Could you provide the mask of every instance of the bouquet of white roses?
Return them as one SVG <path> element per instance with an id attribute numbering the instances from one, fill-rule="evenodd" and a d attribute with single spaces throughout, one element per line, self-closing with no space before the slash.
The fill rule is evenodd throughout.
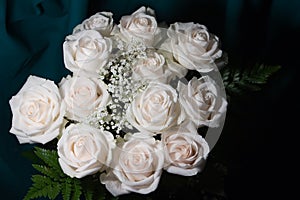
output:
<path id="1" fill-rule="evenodd" d="M 96 191 L 89 190 L 86 183 L 87 177 L 92 177 L 105 186 L 108 191 L 114 196 L 132 192 L 146 194 L 156 190 L 163 171 L 184 176 L 194 176 L 203 169 L 205 161 L 221 132 L 224 122 L 227 104 L 224 88 L 218 69 L 224 63 L 218 37 L 209 32 L 205 26 L 195 23 L 175 23 L 166 28 L 158 26 L 153 9 L 142 7 L 130 15 L 123 16 L 119 24 L 115 24 L 111 12 L 98 12 L 74 28 L 73 33 L 67 37 L 63 45 L 65 67 L 73 73 L 62 79 L 58 86 L 52 81 L 34 76 L 30 76 L 20 91 L 9 100 L 13 115 L 11 133 L 16 135 L 20 143 L 36 143 L 47 144 L 51 141 L 55 143 L 55 149 L 36 148 L 36 155 L 44 161 L 47 165 L 33 165 L 42 175 L 33 176 L 33 184 L 25 199 L 29 199 L 44 196 L 55 199 L 61 191 L 63 199 L 79 198 L 83 192 L 87 199 L 92 199 L 91 194 Z M 204 132 L 201 127 L 207 127 Z"/>

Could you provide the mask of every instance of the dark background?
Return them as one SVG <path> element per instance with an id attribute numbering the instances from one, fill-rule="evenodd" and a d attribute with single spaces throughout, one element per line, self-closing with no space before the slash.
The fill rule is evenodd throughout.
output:
<path id="1" fill-rule="evenodd" d="M 147 1 L 143 0 L 92 0 L 88 1 L 70 0 L 0 0 L 0 88 L 1 95 L 0 170 L 0 191 L 1 199 L 22 199 L 31 183 L 29 178 L 33 172 L 30 160 L 22 156 L 22 152 L 32 149 L 32 145 L 19 145 L 14 135 L 9 133 L 11 122 L 11 114 L 8 102 L 12 95 L 16 94 L 22 86 L 27 78 L 31 74 L 58 81 L 69 72 L 63 67 L 62 46 L 65 36 L 71 33 L 73 27 L 89 16 L 100 11 L 110 11 L 114 13 L 114 18 L 117 23 L 121 16 L 129 14 L 143 5 L 151 7 L 156 11 L 157 21 L 170 23 L 191 21 L 206 25 L 210 31 L 218 36 L 222 43 L 222 49 L 229 54 L 229 66 L 250 67 L 257 63 L 264 63 L 268 65 L 282 65 L 281 70 L 275 74 L 259 92 L 248 92 L 241 96 L 232 96 L 228 109 L 226 121 L 221 138 L 212 152 L 216 160 L 227 168 L 227 174 L 224 181 L 224 189 L 228 199 L 269 199 L 278 198 L 289 199 L 296 190 L 292 183 L 292 179 L 297 181 L 294 171 L 298 156 L 292 155 L 297 152 L 297 141 L 299 113 L 298 86 L 299 59 L 300 13 L 300 1 L 296 0 L 186 0 L 182 1 L 174 0 Z M 195 186 L 195 190 L 202 189 Z"/>

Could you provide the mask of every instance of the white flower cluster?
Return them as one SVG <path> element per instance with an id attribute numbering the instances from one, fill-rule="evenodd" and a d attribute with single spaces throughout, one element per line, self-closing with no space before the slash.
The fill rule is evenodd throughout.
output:
<path id="1" fill-rule="evenodd" d="M 227 105 L 224 90 L 211 75 L 219 72 L 215 62 L 222 56 L 217 37 L 209 32 L 205 26 L 193 23 L 173 23 L 167 30 L 158 26 L 153 9 L 142 7 L 130 15 L 123 16 L 119 24 L 115 24 L 111 12 L 98 12 L 75 27 L 71 35 L 67 36 L 63 46 L 65 67 L 73 73 L 63 79 L 57 86 L 51 81 L 36 77 L 30 76 L 21 90 L 10 101 L 13 116 L 11 132 L 16 135 L 20 143 L 46 143 L 58 137 L 57 148 L 60 166 L 66 175 L 79 178 L 101 172 L 100 180 L 114 196 L 134 192 L 144 194 L 154 191 L 157 187 L 163 170 L 167 172 L 191 177 L 201 171 L 209 152 L 209 144 L 198 132 L 199 127 L 206 127 L 213 129 L 222 127 Z M 184 79 L 188 73 L 197 74 L 189 80 Z"/>
<path id="2" fill-rule="evenodd" d="M 122 51 L 118 56 L 114 57 L 109 61 L 107 65 L 99 70 L 100 80 L 107 82 L 108 90 L 112 97 L 112 102 L 108 105 L 105 113 L 108 113 L 107 109 L 111 110 L 109 115 L 111 117 L 104 116 L 108 123 L 105 127 L 108 130 L 115 130 L 117 134 L 126 127 L 132 129 L 133 127 L 127 122 L 126 115 L 126 111 L 128 107 L 133 100 L 135 95 L 146 87 L 147 83 L 132 79 L 132 67 L 137 60 L 145 58 L 146 54 L 145 53 L 146 48 L 144 44 L 133 40 L 125 49 L 122 41 L 118 41 L 118 48 Z M 100 127 L 97 128 L 103 128 L 102 120 L 100 120 Z M 100 113 L 103 113 L 103 110 L 100 110 Z"/>

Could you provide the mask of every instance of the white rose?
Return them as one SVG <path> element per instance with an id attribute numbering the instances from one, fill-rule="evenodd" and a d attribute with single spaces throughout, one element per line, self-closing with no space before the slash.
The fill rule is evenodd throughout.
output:
<path id="1" fill-rule="evenodd" d="M 127 112 L 127 120 L 136 128 L 141 131 L 145 131 L 156 134 L 161 132 L 173 126 L 178 124 L 183 118 L 180 107 L 176 90 L 169 85 L 161 83 L 151 82 L 144 91 L 136 95 L 130 106 L 128 107 Z"/>
<path id="2" fill-rule="evenodd" d="M 144 194 L 150 193 L 156 189 L 158 185 L 162 171 L 163 166 L 164 162 L 164 155 L 162 151 L 161 142 L 157 141 L 153 138 L 141 133 L 135 133 L 130 137 L 128 141 L 124 142 L 120 147 L 115 149 L 114 156 L 114 161 L 110 169 L 107 174 L 101 174 L 100 179 L 102 184 L 105 184 L 106 188 L 115 196 L 128 193 L 133 192 Z"/>
<path id="3" fill-rule="evenodd" d="M 154 16 L 154 11 L 151 9 L 143 6 L 136 11 L 132 14 L 127 16 L 123 16 L 120 21 L 119 27 L 121 36 L 124 40 L 128 42 L 132 42 L 132 39 L 138 40 L 142 42 L 147 45 L 148 45 L 152 46 L 155 41 L 155 36 L 158 36 L 159 30 L 157 26 L 157 22 Z"/>
<path id="4" fill-rule="evenodd" d="M 40 143 L 44 144 L 52 140 L 58 136 L 60 132 L 60 128 L 63 122 L 63 118 L 65 113 L 65 108 L 64 104 L 61 99 L 58 88 L 53 81 L 48 80 L 34 76 L 29 76 L 26 82 L 18 93 L 17 95 L 13 96 L 9 102 L 13 115 L 12 122 L 12 126 L 10 132 L 16 135 L 20 143 Z"/>
<path id="5" fill-rule="evenodd" d="M 176 61 L 173 56 L 171 52 L 161 49 L 160 50 L 160 51 L 162 54 L 164 56 L 167 67 L 167 69 L 171 71 L 172 73 L 172 77 L 173 79 L 176 75 L 178 78 L 182 78 L 185 77 L 188 72 L 188 69 L 183 66 Z"/>
<path id="6" fill-rule="evenodd" d="M 165 158 L 165 170 L 171 173 L 186 176 L 191 176 L 195 175 L 203 169 L 205 162 L 209 152 L 209 147 L 207 143 L 204 138 L 197 133 L 197 130 L 194 124 L 190 122 L 181 125 L 175 128 L 170 129 L 162 134 L 162 140 L 164 148 Z"/>
<path id="7" fill-rule="evenodd" d="M 112 19 L 113 14 L 110 12 L 99 12 L 86 19 L 81 23 L 74 28 L 73 33 L 76 33 L 85 30 L 95 30 L 101 33 L 101 35 L 106 37 L 110 36 L 112 31 L 113 31 L 114 26 L 113 17 Z"/>
<path id="8" fill-rule="evenodd" d="M 134 80 L 141 80 L 156 81 L 164 83 L 167 83 L 175 76 L 169 68 L 168 70 L 168 65 L 166 65 L 165 59 L 163 55 L 156 52 L 152 49 L 148 49 L 146 52 L 146 57 L 144 58 L 139 59 L 133 66 L 133 70 L 132 77 Z"/>
<path id="9" fill-rule="evenodd" d="M 82 122 L 87 117 L 91 114 L 98 108 L 102 108 L 106 107 L 110 100 L 110 96 L 107 90 L 107 85 L 99 79 L 95 78 L 91 78 L 76 76 L 72 77 L 68 76 L 67 79 L 63 78 L 60 84 L 59 84 L 62 97 L 66 105 L 66 116 L 70 119 Z"/>
<path id="10" fill-rule="evenodd" d="M 63 45 L 64 57 L 64 61 L 66 68 L 74 73 L 79 74 L 83 74 L 94 77 L 98 75 L 98 70 L 106 64 L 111 52 L 112 48 L 112 44 L 111 40 L 107 38 L 103 38 L 101 34 L 94 30 L 86 30 L 74 34 L 69 36 L 67 36 L 66 40 Z"/>
<path id="11" fill-rule="evenodd" d="M 195 124 L 199 126 L 204 125 L 210 127 L 218 127 L 220 124 L 221 117 L 226 113 L 227 103 L 226 99 L 221 95 L 219 86 L 217 85 L 215 81 L 208 76 L 204 76 L 198 79 L 194 77 L 194 78 L 189 81 L 188 85 L 178 82 L 179 100 L 182 106 L 186 113 Z"/>
<path id="12" fill-rule="evenodd" d="M 170 39 L 170 43 L 166 48 L 165 50 L 171 50 L 175 59 L 181 64 L 185 67 L 191 70 L 196 70 L 200 72 L 207 72 L 211 71 L 217 67 L 214 62 L 216 58 L 221 58 L 222 52 L 219 48 L 219 39 L 214 35 L 208 32 L 207 28 L 203 25 L 191 23 L 180 23 L 176 22 L 170 26 L 167 33 Z"/>
<path id="13" fill-rule="evenodd" d="M 63 135 L 59 140 L 57 146 L 57 150 L 59 158 L 59 163 L 64 173 L 73 178 L 74 177 L 79 178 L 105 170 L 110 163 L 112 159 L 112 150 L 115 146 L 114 139 L 113 135 L 109 132 L 100 130 L 85 124 L 71 124 L 63 131 Z"/>

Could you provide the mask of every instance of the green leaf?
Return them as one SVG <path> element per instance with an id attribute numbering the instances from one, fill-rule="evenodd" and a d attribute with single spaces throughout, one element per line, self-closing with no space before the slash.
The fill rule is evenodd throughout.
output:
<path id="1" fill-rule="evenodd" d="M 53 150 L 47 150 L 42 148 L 36 147 L 35 148 L 35 154 L 49 166 L 59 170 L 60 172 L 60 166 L 58 162 L 58 158 L 57 151 Z"/>
<path id="2" fill-rule="evenodd" d="M 61 188 L 61 185 L 59 184 L 55 183 L 50 186 L 52 187 L 49 187 L 48 195 L 49 199 L 55 199 L 59 194 L 61 190 L 60 186 Z"/>
<path id="3" fill-rule="evenodd" d="M 93 200 L 93 191 L 89 191 L 88 193 L 87 191 L 83 194 L 85 195 L 85 199 L 88 200 Z"/>
<path id="4" fill-rule="evenodd" d="M 280 66 L 273 66 L 259 65 L 255 65 L 252 70 L 249 70 L 248 72 L 248 76 L 245 77 L 246 80 L 252 83 L 259 84 L 264 84 L 266 83 L 268 78 L 274 73 L 278 71 L 280 68 Z"/>
<path id="5" fill-rule="evenodd" d="M 55 199 L 58 195 L 60 192 L 60 184 L 53 183 L 51 179 L 49 177 L 40 175 L 33 175 L 32 177 L 33 185 L 32 185 L 24 198 L 24 200 L 27 200 L 42 197 L 47 197 L 50 199 Z"/>
<path id="6" fill-rule="evenodd" d="M 50 199 L 54 199 L 61 193 L 64 200 L 68 200 L 72 199 L 75 200 L 79 200 L 81 196 L 82 192 L 81 180 L 76 178 L 71 178 L 65 174 L 60 167 L 58 160 L 58 156 L 57 151 L 53 150 L 49 150 L 36 147 L 34 152 L 40 160 L 44 162 L 44 164 L 33 164 L 33 166 L 37 171 L 41 173 L 41 174 L 32 175 L 32 185 L 28 191 L 24 198 L 26 200 L 33 199 L 41 197 L 49 198 Z M 37 163 L 42 163 L 41 161 Z"/>
<path id="7" fill-rule="evenodd" d="M 62 185 L 61 191 L 63 199 L 65 200 L 69 200 L 71 197 L 72 187 L 73 185 L 71 183 L 69 178 L 66 179 L 66 180 Z"/>
<path id="8" fill-rule="evenodd" d="M 109 195 L 106 191 L 105 186 L 102 184 L 101 183 L 99 179 L 100 173 L 98 173 L 96 174 L 82 178 L 81 180 L 83 192 L 86 200 L 99 200 L 110 199 L 109 196 Z"/>
<path id="9" fill-rule="evenodd" d="M 82 193 L 82 188 L 80 182 L 80 180 L 79 179 L 75 179 L 74 177 L 73 182 L 73 191 L 72 200 L 79 200 Z"/>
<path id="10" fill-rule="evenodd" d="M 251 68 L 241 69 L 243 68 L 232 68 L 228 67 L 226 68 L 222 71 L 222 75 L 223 83 L 225 87 L 228 94 L 231 95 L 239 95 L 246 91 L 257 91 L 261 89 L 261 85 L 267 83 L 267 82 L 271 75 L 272 75 L 276 72 L 282 67 L 278 66 L 269 66 L 261 64 L 261 65 L 257 64 Z"/>
<path id="11" fill-rule="evenodd" d="M 95 186 L 94 188 L 93 184 L 87 183 L 86 185 L 85 183 L 84 191 L 84 195 L 86 200 L 93 200 Z"/>
<path id="12" fill-rule="evenodd" d="M 56 170 L 52 170 L 54 169 L 43 165 L 33 164 L 32 166 L 38 171 L 45 175 L 50 177 L 55 180 L 60 179 L 60 172 L 59 174 Z"/>

